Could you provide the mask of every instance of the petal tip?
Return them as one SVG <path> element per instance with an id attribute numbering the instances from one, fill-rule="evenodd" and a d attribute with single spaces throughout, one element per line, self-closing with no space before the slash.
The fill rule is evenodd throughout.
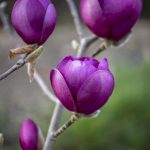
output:
<path id="1" fill-rule="evenodd" d="M 109 70 L 109 67 L 108 58 L 104 57 L 106 58 L 104 58 L 100 61 L 99 68 L 101 70 Z"/>

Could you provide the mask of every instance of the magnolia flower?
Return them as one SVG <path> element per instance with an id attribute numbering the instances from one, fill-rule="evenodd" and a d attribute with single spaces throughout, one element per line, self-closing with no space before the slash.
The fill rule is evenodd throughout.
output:
<path id="1" fill-rule="evenodd" d="M 37 126 L 35 122 L 34 122 L 30 119 L 26 119 L 23 123 L 21 128 L 20 131 L 20 138 L 19 136 L 20 143 L 22 150 L 42 150 L 44 142 L 43 135 L 42 137 L 41 131 L 38 126 Z"/>
<path id="2" fill-rule="evenodd" d="M 73 112 L 75 112 L 86 115 L 89 115 L 95 112 L 103 106 L 107 101 L 111 95 L 114 88 L 114 78 L 112 74 L 109 69 L 108 63 L 106 58 L 104 59 L 100 62 L 95 59 L 87 57 L 76 58 L 71 56 L 67 56 L 69 57 L 65 57 L 58 65 L 57 68 L 53 69 L 50 74 L 50 78 L 52 87 L 54 91 L 54 92 L 63 105 L 69 110 Z"/>
<path id="3" fill-rule="evenodd" d="M 124 37 L 130 32 L 134 24 L 135 24 L 139 17 L 141 13 L 143 0 L 81 0 L 80 6 L 80 10 L 81 16 L 84 22 L 92 32 L 96 34 L 97 36 L 105 38 L 110 40 L 117 41 L 121 40 Z"/>
<path id="4" fill-rule="evenodd" d="M 44 43 L 46 41 L 53 31 L 55 27 L 56 21 L 56 11 L 54 6 L 50 0 L 16 0 L 15 4 L 12 11 L 12 17 L 11 15 L 12 21 L 12 23 L 17 32 L 21 37 L 27 44 L 31 44 L 35 43 L 40 45 Z"/>

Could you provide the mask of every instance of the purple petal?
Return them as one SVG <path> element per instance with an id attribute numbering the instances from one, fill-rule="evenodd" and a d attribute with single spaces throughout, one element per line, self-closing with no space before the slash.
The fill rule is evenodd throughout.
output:
<path id="1" fill-rule="evenodd" d="M 37 150 L 38 142 L 38 128 L 34 122 L 30 119 L 28 119 L 24 121 L 20 130 L 20 138 L 19 136 L 20 140 L 20 143 L 23 150 Z"/>
<path id="2" fill-rule="evenodd" d="M 88 63 L 96 67 L 97 68 L 99 64 L 99 61 L 93 58 L 87 57 L 82 57 L 77 60 L 85 61 L 83 62 Z"/>
<path id="3" fill-rule="evenodd" d="M 44 8 L 46 10 L 48 6 L 51 2 L 50 0 L 38 0 L 42 5 Z"/>
<path id="4" fill-rule="evenodd" d="M 76 57 L 70 56 L 65 57 L 63 60 L 61 60 L 57 66 L 57 68 L 58 70 L 62 68 L 68 63 L 76 59 L 74 58 Z"/>
<path id="5" fill-rule="evenodd" d="M 100 5 L 98 0 L 81 0 L 80 7 L 81 16 L 83 20 L 88 27 L 92 31 L 99 36 L 104 37 L 106 37 L 107 36 L 109 32 L 108 25 L 107 21 L 105 17 L 103 17 L 103 11 L 101 7 L 101 5 Z"/>
<path id="6" fill-rule="evenodd" d="M 131 29 L 139 17 L 141 12 L 142 6 L 142 0 L 124 0 L 126 1 L 120 0 L 81 0 L 80 10 L 81 14 L 82 17 L 86 25 L 96 34 L 101 37 L 117 41 L 123 38 L 126 34 L 130 32 Z"/>
<path id="7" fill-rule="evenodd" d="M 44 19 L 46 11 L 47 10 L 43 8 L 41 4 L 38 0 L 32 0 L 32 1 L 30 0 L 27 5 L 26 11 L 28 19 L 29 22 L 32 28 L 32 31 L 33 29 L 35 33 L 39 33 L 41 36 L 43 25 Z"/>
<path id="8" fill-rule="evenodd" d="M 105 8 L 105 14 L 107 17 L 108 22 L 109 26 L 109 38 L 113 39 L 114 40 L 119 41 L 121 39 L 130 32 L 133 26 L 139 17 L 141 13 L 142 5 L 142 0 L 128 0 L 124 1 L 120 0 L 115 1 L 115 4 L 113 0 L 107 0 L 109 4 L 109 5 L 107 4 Z"/>
<path id="9" fill-rule="evenodd" d="M 113 75 L 108 71 L 104 70 L 100 70 L 94 73 L 84 82 L 79 90 L 77 97 L 77 101 L 76 103 L 77 109 L 79 113 L 88 114 L 90 114 L 94 112 L 104 105 L 108 99 L 111 95 L 114 88 L 114 80 Z"/>
<path id="10" fill-rule="evenodd" d="M 93 73 L 98 70 L 93 64 L 93 61 L 91 64 L 91 60 L 89 61 L 81 61 L 80 59 L 76 59 L 72 57 L 66 57 L 58 66 L 59 71 L 60 71 L 64 78 L 72 94 L 74 100 L 76 101 L 78 91 L 84 81 Z"/>
<path id="11" fill-rule="evenodd" d="M 76 111 L 76 106 L 73 99 L 70 91 L 67 84 L 66 83 L 66 82 L 61 74 L 57 69 L 53 69 L 50 74 L 50 76 L 51 84 L 55 94 L 62 103 L 67 109 L 71 111 L 75 111 L 76 113 L 77 109 Z"/>
<path id="12" fill-rule="evenodd" d="M 35 0 L 17 0 L 15 4 L 12 13 L 12 23 L 18 33 L 23 39 L 26 43 L 37 43 L 37 42 L 40 38 L 41 37 L 41 33 L 43 25 L 44 15 L 45 17 L 45 11 L 43 7 L 40 3 L 39 1 Z"/>
<path id="13" fill-rule="evenodd" d="M 109 70 L 108 58 L 107 60 L 107 58 L 103 58 L 100 62 L 99 67 L 98 65 L 98 69 L 103 70 Z"/>
<path id="14" fill-rule="evenodd" d="M 82 57 L 78 58 L 73 56 L 68 56 L 64 58 L 57 66 L 58 69 L 61 68 L 68 63 L 75 60 L 84 61 L 86 63 L 88 63 L 96 67 L 97 68 L 99 64 L 99 61 L 93 58 L 87 57 Z"/>
<path id="15" fill-rule="evenodd" d="M 40 45 L 44 43 L 52 33 L 55 27 L 56 23 L 56 12 L 55 8 L 53 4 L 50 4 L 47 9 L 44 20 L 43 24 L 42 35 L 41 33 L 41 38 L 38 44 Z"/>

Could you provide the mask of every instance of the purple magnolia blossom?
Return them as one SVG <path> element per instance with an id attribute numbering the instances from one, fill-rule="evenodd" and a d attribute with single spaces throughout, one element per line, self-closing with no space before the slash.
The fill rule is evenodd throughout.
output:
<path id="1" fill-rule="evenodd" d="M 143 0 L 81 0 L 80 9 L 81 16 L 84 22 L 92 32 L 93 32 L 98 36 L 111 40 L 115 41 L 119 41 L 131 31 L 131 29 L 136 22 L 139 17 L 141 13 Z"/>
<path id="2" fill-rule="evenodd" d="M 36 43 L 40 45 L 44 43 L 46 41 L 53 31 L 55 27 L 56 21 L 56 11 L 54 6 L 50 0 L 16 0 L 15 4 L 12 11 L 12 17 L 11 15 L 12 21 L 12 23 L 17 32 L 27 44 L 31 44 Z"/>
<path id="3" fill-rule="evenodd" d="M 112 74 L 109 69 L 108 63 L 106 58 L 99 62 L 95 59 L 87 57 L 76 58 L 71 56 L 67 56 L 69 57 L 65 57 L 58 65 L 57 68 L 53 69 L 50 74 L 50 78 L 53 90 L 58 98 L 67 109 L 71 111 L 79 113 L 88 115 L 93 113 L 98 110 L 98 109 L 104 105 L 111 95 L 114 88 L 114 79 Z"/>
<path id="4" fill-rule="evenodd" d="M 20 131 L 20 136 L 19 138 L 20 144 L 22 148 L 22 150 L 42 150 L 43 143 L 40 130 L 36 124 L 30 119 L 26 119 L 23 123 L 21 128 Z"/>

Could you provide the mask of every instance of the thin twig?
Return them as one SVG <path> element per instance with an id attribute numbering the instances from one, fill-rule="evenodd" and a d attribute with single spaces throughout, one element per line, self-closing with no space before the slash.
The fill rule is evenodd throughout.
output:
<path id="1" fill-rule="evenodd" d="M 80 39 L 84 38 L 85 36 L 84 29 L 83 31 L 82 23 L 81 23 L 79 14 L 76 6 L 74 0 L 66 0 L 69 7 L 71 13 L 74 20 L 75 27 L 78 35 Z"/>
<path id="2" fill-rule="evenodd" d="M 53 145 L 55 141 L 55 138 L 53 134 L 55 130 L 56 131 L 57 130 L 61 116 L 63 109 L 62 105 L 59 103 L 57 104 L 56 104 L 54 112 L 52 116 L 51 123 L 50 121 L 50 126 L 48 131 L 46 140 L 44 146 L 43 150 L 51 150 Z"/>
<path id="3" fill-rule="evenodd" d="M 77 121 L 78 121 L 81 116 L 79 114 L 75 114 L 73 115 L 72 115 L 68 121 L 63 125 L 62 124 L 62 128 L 61 126 L 53 135 L 55 139 L 56 138 L 61 134 L 69 127 L 75 123 Z"/>
<path id="4" fill-rule="evenodd" d="M 98 39 L 98 37 L 94 35 L 87 37 L 81 39 L 80 41 L 80 45 L 78 49 L 77 56 L 78 57 L 82 56 L 82 54 L 83 56 L 86 50 L 87 52 L 88 47 Z"/>
<path id="5" fill-rule="evenodd" d="M 34 79 L 37 83 L 41 89 L 44 94 L 52 101 L 56 103 L 60 102 L 59 101 L 56 96 L 52 94 L 44 81 L 40 75 L 36 70 L 34 73 Z"/>
<path id="6" fill-rule="evenodd" d="M 0 17 L 2 21 L 4 29 L 9 33 L 11 37 L 12 37 L 11 29 L 8 19 L 7 14 L 5 12 L 5 8 L 7 5 L 7 3 L 5 2 L 1 2 L 0 5 Z M 5 72 L 0 75 L 0 81 L 4 79 L 14 72 L 19 69 L 25 65 L 25 60 L 26 59 L 22 58 L 18 60 L 15 65 L 14 65 L 9 69 Z M 13 40 L 14 38 L 14 37 L 12 38 Z"/>
<path id="7" fill-rule="evenodd" d="M 108 49 L 109 46 L 111 46 L 112 42 L 108 41 L 103 41 L 105 42 L 102 42 L 99 48 L 95 53 L 91 55 L 91 57 L 95 57 L 99 54 L 107 49 Z"/>
<path id="8" fill-rule="evenodd" d="M 1 81 L 7 77 L 15 71 L 19 69 L 24 66 L 26 62 L 25 61 L 24 59 L 19 59 L 15 65 L 13 66 L 8 70 L 2 74 L 0 76 L 0 81 Z"/>
<path id="9" fill-rule="evenodd" d="M 74 0 L 66 0 L 67 3 L 70 9 L 70 11 L 72 15 L 74 22 L 76 30 L 80 40 L 80 45 L 77 53 L 77 57 L 78 57 L 82 56 L 89 46 L 89 45 L 98 39 L 98 37 L 94 35 L 87 37 L 86 36 L 83 28 L 82 25 L 78 11 L 78 10 L 75 4 Z"/>

